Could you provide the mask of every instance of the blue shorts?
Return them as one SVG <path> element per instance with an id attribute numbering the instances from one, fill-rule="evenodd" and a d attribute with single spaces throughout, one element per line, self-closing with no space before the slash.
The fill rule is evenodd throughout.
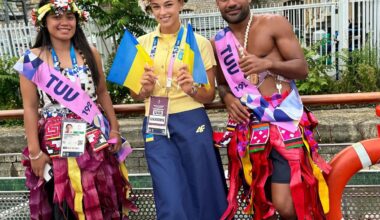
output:
<path id="1" fill-rule="evenodd" d="M 193 110 L 169 115 L 168 126 L 170 134 L 170 139 L 165 136 L 155 135 L 152 137 L 146 134 L 146 125 L 147 121 L 145 117 L 142 131 L 145 144 L 145 150 L 148 167 L 152 177 L 157 219 L 172 220 L 219 220 L 227 206 L 226 195 L 226 184 L 218 152 L 213 146 L 212 133 L 212 128 L 204 108 L 199 108 Z"/>

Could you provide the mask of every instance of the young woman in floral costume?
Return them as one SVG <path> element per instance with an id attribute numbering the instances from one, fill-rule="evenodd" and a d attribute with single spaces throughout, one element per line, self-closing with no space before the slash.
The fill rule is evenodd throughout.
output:
<path id="1" fill-rule="evenodd" d="M 31 219 L 127 219 L 128 210 L 136 211 L 136 207 L 129 201 L 127 197 L 131 189 L 127 177 L 127 172 L 124 162 L 125 157 L 120 157 L 120 153 L 123 148 L 117 121 L 110 97 L 107 91 L 99 54 L 95 48 L 89 46 L 79 22 L 88 20 L 88 13 L 79 9 L 74 1 L 70 0 L 51 1 L 43 0 L 39 4 L 38 9 L 32 11 L 32 18 L 34 25 L 39 29 L 34 46 L 23 55 L 14 67 L 20 74 L 20 84 L 23 100 L 25 129 L 28 146 L 24 151 L 24 158 L 23 163 L 26 168 L 26 184 L 30 191 L 30 209 Z M 64 128 L 71 124 L 71 132 L 64 132 Z M 41 106 L 40 115 L 37 109 Z"/>

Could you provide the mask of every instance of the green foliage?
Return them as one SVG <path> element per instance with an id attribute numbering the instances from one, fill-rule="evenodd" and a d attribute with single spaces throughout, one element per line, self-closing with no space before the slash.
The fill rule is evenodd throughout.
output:
<path id="1" fill-rule="evenodd" d="M 19 86 L 19 80 L 18 73 L 13 69 L 13 65 L 16 63 L 17 59 L 16 57 L 11 58 L 6 56 L 0 57 L 0 110 L 9 109 L 15 109 L 22 108 L 22 103 Z"/>
<path id="2" fill-rule="evenodd" d="M 142 11 L 138 5 L 137 0 L 80 0 L 81 4 L 89 11 L 91 16 L 102 29 L 99 33 L 100 36 L 104 36 L 106 38 L 112 37 L 118 41 L 124 32 L 124 28 L 126 28 L 136 36 L 139 36 L 145 34 L 144 29 L 155 26 L 155 21 L 148 16 Z"/>
<path id="3" fill-rule="evenodd" d="M 300 80 L 296 82 L 300 94 L 315 94 L 328 93 L 333 83 L 333 81 L 329 75 L 328 77 L 328 73 L 332 71 L 334 67 L 330 64 L 331 56 L 326 54 L 322 55 L 319 54 L 322 47 L 325 43 L 323 39 L 322 41 L 316 43 L 309 48 L 304 48 L 304 53 L 309 69 L 308 77 L 304 80 Z"/>
<path id="4" fill-rule="evenodd" d="M 300 93 L 310 95 L 310 94 L 343 93 L 368 92 L 380 91 L 380 69 L 378 63 L 378 57 L 376 52 L 376 48 L 370 48 L 368 45 L 358 50 L 351 51 L 345 50 L 334 55 L 341 60 L 342 66 L 339 67 L 341 77 L 338 81 L 328 75 L 331 72 L 335 72 L 335 67 L 331 61 L 331 55 L 321 53 L 325 44 L 324 40 L 316 43 L 309 48 L 304 48 L 304 54 L 309 66 L 309 73 L 307 79 L 303 80 L 297 81 L 297 86 Z"/>
<path id="5" fill-rule="evenodd" d="M 129 91 L 126 87 L 120 86 L 114 83 L 108 82 L 107 80 L 107 87 L 112 100 L 113 104 L 120 104 L 133 103 L 134 101 L 130 95 Z M 105 65 L 105 72 L 107 76 L 108 76 L 110 69 L 112 65 L 115 54 L 116 53 L 114 53 L 110 55 Z"/>
<path id="6" fill-rule="evenodd" d="M 352 51 L 345 50 L 338 56 L 344 61 L 345 65 L 341 73 L 341 79 L 337 81 L 336 92 L 342 93 L 343 92 L 370 92 L 379 91 L 380 85 L 380 69 L 378 63 L 378 57 L 376 52 L 376 48 L 371 48 L 367 45 L 360 49 Z"/>
<path id="7" fill-rule="evenodd" d="M 6 120 L 0 120 L 0 126 L 5 127 L 23 126 L 24 121 L 21 119 L 8 119 Z"/>

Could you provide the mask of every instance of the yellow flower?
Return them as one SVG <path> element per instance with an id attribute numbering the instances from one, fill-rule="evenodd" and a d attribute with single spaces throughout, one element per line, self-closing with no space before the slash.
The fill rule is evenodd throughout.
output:
<path id="1" fill-rule="evenodd" d="M 72 12 L 76 12 L 79 11 L 79 10 L 75 3 L 73 1 L 71 4 L 71 10 Z"/>
<path id="2" fill-rule="evenodd" d="M 47 13 L 51 10 L 51 5 L 53 4 L 49 3 L 47 4 L 46 4 L 37 10 L 38 17 L 37 20 L 39 21 L 43 20 L 42 19 L 45 15 Z"/>

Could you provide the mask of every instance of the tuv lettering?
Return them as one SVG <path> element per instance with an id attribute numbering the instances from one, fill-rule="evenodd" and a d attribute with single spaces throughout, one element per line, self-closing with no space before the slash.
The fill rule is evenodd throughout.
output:
<path id="1" fill-rule="evenodd" d="M 64 82 L 57 77 L 52 74 L 50 74 L 50 79 L 47 84 L 46 87 L 49 88 L 53 85 L 54 86 L 54 90 L 53 91 L 56 95 L 61 96 L 63 95 L 63 98 L 64 100 L 69 102 L 74 100 L 75 99 L 79 96 L 79 93 L 77 92 L 73 93 L 75 94 L 70 94 L 73 92 L 73 88 L 70 88 L 69 85 L 65 84 L 64 83 Z M 63 85 L 63 89 L 62 87 Z"/>
<path id="2" fill-rule="evenodd" d="M 222 58 L 223 56 L 223 61 L 227 68 L 227 72 L 231 75 L 235 74 L 239 72 L 238 65 L 236 61 L 233 57 L 233 52 L 232 54 L 231 46 L 228 44 L 226 48 L 221 52 Z M 225 53 L 227 53 L 228 54 L 224 56 Z"/>

